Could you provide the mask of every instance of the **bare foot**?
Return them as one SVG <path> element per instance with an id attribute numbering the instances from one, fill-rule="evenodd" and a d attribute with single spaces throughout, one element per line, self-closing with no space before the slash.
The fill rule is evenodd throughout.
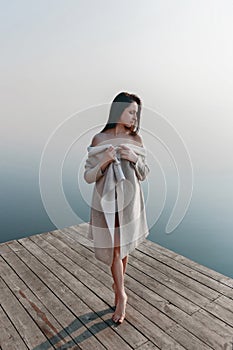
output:
<path id="1" fill-rule="evenodd" d="M 113 289 L 115 293 L 115 297 L 114 304 L 116 307 L 118 299 L 117 292 L 115 289 L 115 283 L 112 284 L 112 289 Z"/>
<path id="2" fill-rule="evenodd" d="M 117 322 L 122 323 L 125 317 L 125 313 L 126 305 L 128 297 L 127 296 L 125 292 L 123 297 L 121 297 L 119 296 L 117 304 L 116 309 L 112 317 L 112 320 L 117 323 Z"/>

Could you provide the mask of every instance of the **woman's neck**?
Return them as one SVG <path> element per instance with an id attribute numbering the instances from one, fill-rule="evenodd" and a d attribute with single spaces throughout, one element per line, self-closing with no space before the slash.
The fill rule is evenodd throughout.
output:
<path id="1" fill-rule="evenodd" d="M 131 132 L 130 128 L 125 127 L 123 124 L 118 123 L 115 128 L 109 129 L 109 132 L 115 136 L 116 137 L 123 136 L 127 136 L 131 134 Z"/>

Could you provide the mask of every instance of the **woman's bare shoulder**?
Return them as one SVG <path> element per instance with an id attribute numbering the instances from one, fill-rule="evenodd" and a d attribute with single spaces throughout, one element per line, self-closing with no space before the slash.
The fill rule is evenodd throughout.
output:
<path id="1" fill-rule="evenodd" d="M 134 139 L 134 140 L 139 146 L 143 147 L 143 142 L 142 137 L 138 134 L 136 134 L 133 139 Z"/>
<path id="2" fill-rule="evenodd" d="M 93 147 L 104 143 L 109 141 L 113 142 L 113 137 L 107 133 L 103 132 L 101 132 L 97 134 L 92 138 L 91 146 Z M 127 140 L 132 142 L 138 146 L 144 147 L 143 146 L 143 142 L 142 137 L 138 134 L 136 134 L 136 135 L 125 138 L 125 142 L 127 142 Z M 122 141 L 122 138 L 121 139 Z"/>
<path id="3" fill-rule="evenodd" d="M 92 147 L 96 146 L 105 140 L 105 134 L 101 132 L 95 135 L 94 136 L 92 139 L 91 146 L 94 146 Z"/>

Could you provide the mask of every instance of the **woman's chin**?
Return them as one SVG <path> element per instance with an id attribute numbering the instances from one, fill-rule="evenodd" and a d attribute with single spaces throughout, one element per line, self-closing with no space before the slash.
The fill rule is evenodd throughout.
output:
<path id="1" fill-rule="evenodd" d="M 124 126 L 127 131 L 133 132 L 135 129 L 135 125 L 133 124 L 125 124 Z"/>
<path id="2" fill-rule="evenodd" d="M 134 124 L 132 124 L 129 129 L 132 131 L 130 132 L 134 132 L 136 129 L 136 125 Z"/>

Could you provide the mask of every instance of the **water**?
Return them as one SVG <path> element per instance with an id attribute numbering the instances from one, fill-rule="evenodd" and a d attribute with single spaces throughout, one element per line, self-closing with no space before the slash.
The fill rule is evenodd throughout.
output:
<path id="1" fill-rule="evenodd" d="M 230 177 L 198 177 L 196 174 L 192 199 L 188 210 L 184 218 L 178 227 L 169 235 L 165 234 L 165 227 L 170 214 L 175 197 L 167 203 L 164 211 L 156 223 L 151 227 L 148 239 L 204 265 L 225 275 L 233 278 L 233 256 L 232 252 L 233 242 L 232 226 L 233 222 L 232 213 L 232 191 L 228 184 L 230 184 Z M 15 173 L 1 178 L 1 183 L 2 187 L 1 192 L 2 196 L 1 207 L 1 232 L 0 241 L 3 242 L 53 230 L 57 228 L 50 220 L 42 203 L 37 172 L 32 173 L 28 171 L 26 174 Z M 67 199 L 74 212 L 85 222 L 89 222 L 89 205 L 83 201 L 81 194 L 77 190 L 77 180 L 69 175 L 64 182 L 64 191 Z M 148 218 L 151 218 L 154 208 L 148 208 Z M 86 185 L 88 195 L 90 195 L 92 189 L 91 185 Z M 62 227 L 79 224 L 75 222 L 68 222 Z"/>

